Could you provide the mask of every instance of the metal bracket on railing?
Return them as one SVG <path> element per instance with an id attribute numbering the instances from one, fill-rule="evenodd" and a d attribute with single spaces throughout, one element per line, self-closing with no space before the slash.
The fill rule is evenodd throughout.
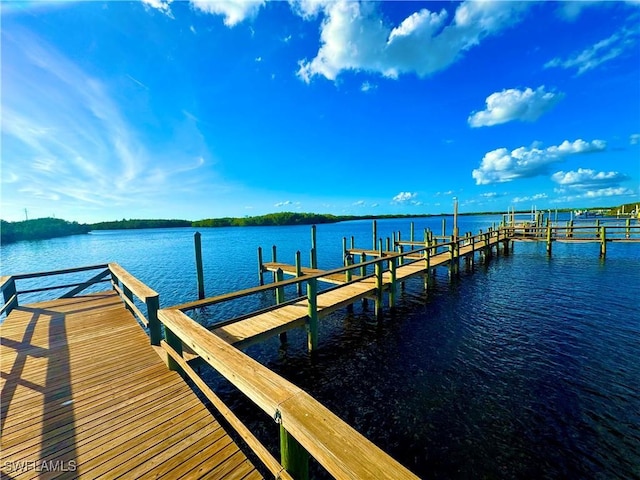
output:
<path id="1" fill-rule="evenodd" d="M 274 420 L 277 424 L 281 424 L 282 423 L 282 419 L 281 414 L 279 410 L 276 410 L 274 416 Z"/>

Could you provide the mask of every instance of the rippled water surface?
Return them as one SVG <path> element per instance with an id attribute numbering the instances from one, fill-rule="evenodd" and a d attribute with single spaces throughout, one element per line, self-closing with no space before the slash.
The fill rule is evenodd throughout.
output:
<path id="1" fill-rule="evenodd" d="M 446 270 L 437 270 L 434 287 L 426 294 L 420 277 L 407 282 L 400 296 L 399 307 L 376 324 L 371 310 L 357 304 L 353 312 L 342 310 L 321 321 L 318 353 L 312 357 L 307 353 L 304 331 L 291 332 L 283 348 L 277 338 L 249 348 L 247 353 L 300 386 L 422 478 L 640 478 L 640 247 L 636 244 L 609 244 L 605 261 L 598 257 L 598 244 L 554 245 L 553 257 L 547 258 L 543 244 L 516 243 L 514 254 L 477 264 L 473 272 L 462 269 L 460 278 L 449 281 Z M 163 306 L 193 299 L 195 295 L 192 229 L 134 232 L 107 232 L 40 242 L 26 242 L 2 247 L 2 274 L 59 268 L 111 261 L 116 261 L 161 293 Z M 215 229 L 202 231 L 207 295 L 257 285 L 256 247 L 262 245 L 268 260 L 271 243 L 279 244 L 278 259 L 290 263 L 297 248 L 308 258 L 309 227 Z M 358 246 L 371 247 L 371 222 L 348 222 L 318 226 L 319 265 L 326 268 L 341 264 L 341 237 L 354 234 Z M 277 451 L 277 426 L 211 371 L 203 370 L 205 376 L 272 450 Z M 269 294 L 200 313 L 201 321 L 212 322 L 273 301 Z M 461 231 L 484 229 L 497 218 L 469 217 L 461 218 Z M 378 222 L 381 237 L 401 228 L 408 238 L 408 221 L 392 220 Z M 427 226 L 439 231 L 440 219 L 418 219 L 415 232 Z"/>

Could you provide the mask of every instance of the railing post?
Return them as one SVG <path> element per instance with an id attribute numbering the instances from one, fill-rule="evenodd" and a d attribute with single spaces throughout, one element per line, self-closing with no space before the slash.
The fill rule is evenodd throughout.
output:
<path id="1" fill-rule="evenodd" d="M 351 282 L 352 280 L 352 273 L 351 269 L 345 271 L 345 281 L 347 282 Z M 345 266 L 349 266 L 352 265 L 352 258 L 350 254 L 345 255 Z"/>
<path id="2" fill-rule="evenodd" d="M 317 305 L 317 278 L 310 278 L 307 282 L 308 317 L 307 329 L 308 343 L 308 350 L 311 352 L 317 349 L 318 324 Z"/>
<path id="3" fill-rule="evenodd" d="M 134 301 L 132 292 L 124 282 L 122 284 L 122 288 L 124 295 L 125 293 L 126 298 L 132 302 Z M 133 313 L 133 311 L 129 304 L 125 302 L 125 308 L 131 312 Z"/>
<path id="4" fill-rule="evenodd" d="M 182 343 L 181 339 L 177 336 L 165 325 L 164 332 L 165 330 L 165 340 L 169 346 L 181 356 L 183 355 Z M 167 355 L 167 365 L 169 369 L 173 371 L 177 371 L 180 375 L 184 377 L 184 372 L 178 363 L 169 355 Z"/>
<path id="5" fill-rule="evenodd" d="M 18 306 L 18 299 L 16 294 L 17 292 L 14 278 L 11 278 L 3 292 L 4 305 L 7 305 L 15 294 L 16 296 L 12 303 L 6 310 L 7 317 L 13 309 Z"/>
<path id="6" fill-rule="evenodd" d="M 281 463 L 285 470 L 296 480 L 307 480 L 309 477 L 309 454 L 289 432 L 280 423 L 280 441 Z"/>
<path id="7" fill-rule="evenodd" d="M 301 255 L 300 251 L 298 250 L 295 255 L 295 262 L 296 278 L 298 278 L 302 276 Z M 298 282 L 296 286 L 297 290 L 297 294 L 298 296 L 302 296 L 302 282 Z"/>
<path id="8" fill-rule="evenodd" d="M 158 318 L 159 300 L 159 296 L 155 295 L 146 299 L 147 314 L 151 345 L 159 346 L 161 339 L 161 329 L 160 322 Z"/>
<path id="9" fill-rule="evenodd" d="M 382 259 L 375 264 L 376 288 L 375 311 L 375 315 L 378 320 L 382 317 L 383 291 L 383 276 Z"/>
<path id="10" fill-rule="evenodd" d="M 606 227 L 601 225 L 600 230 L 600 235 L 601 243 L 600 254 L 602 257 L 606 256 Z"/>
<path id="11" fill-rule="evenodd" d="M 258 261 L 259 273 L 258 271 L 259 277 L 259 285 L 264 285 L 264 270 L 263 265 L 262 248 L 260 247 L 259 246 L 257 250 L 258 254 Z"/>
<path id="12" fill-rule="evenodd" d="M 201 244 L 201 235 L 199 232 L 195 232 L 194 236 L 195 254 L 196 265 L 197 275 L 197 279 L 198 299 L 205 299 L 204 277 L 203 272 L 203 266 Z"/>

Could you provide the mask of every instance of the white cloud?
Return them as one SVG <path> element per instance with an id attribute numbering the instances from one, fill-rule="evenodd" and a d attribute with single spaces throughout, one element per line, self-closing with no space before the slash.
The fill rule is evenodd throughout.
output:
<path id="1" fill-rule="evenodd" d="M 520 147 L 510 152 L 505 148 L 501 148 L 488 152 L 482 160 L 479 168 L 473 170 L 472 175 L 478 185 L 508 182 L 518 178 L 525 178 L 537 176 L 545 173 L 550 165 L 563 161 L 566 156 L 586 153 L 599 152 L 606 149 L 606 143 L 600 139 L 589 142 L 579 139 L 572 142 L 565 140 L 562 144 L 544 149 L 536 147 Z"/>
<path id="2" fill-rule="evenodd" d="M 224 17 L 224 24 L 229 27 L 233 27 L 246 19 L 255 17 L 262 6 L 266 4 L 265 0 L 190 0 L 191 5 L 197 10 L 202 12 L 216 15 L 220 15 Z"/>
<path id="3" fill-rule="evenodd" d="M 577 68 L 577 75 L 581 75 L 586 72 L 593 69 L 622 55 L 629 50 L 632 51 L 637 43 L 638 29 L 630 29 L 624 28 L 609 37 L 598 42 L 581 52 L 563 60 L 557 57 L 544 64 L 545 68 L 558 67 L 568 69 L 573 68 Z"/>
<path id="4" fill-rule="evenodd" d="M 293 202 L 289 200 L 285 200 L 287 201 L 282 201 L 275 204 L 273 205 L 276 207 L 281 207 L 291 205 L 293 205 Z"/>
<path id="5" fill-rule="evenodd" d="M 545 193 L 540 193 L 532 196 L 516 197 L 513 198 L 513 203 L 518 203 L 534 201 L 540 200 L 548 198 L 548 195 Z"/>
<path id="6" fill-rule="evenodd" d="M 640 143 L 640 134 L 638 133 L 630 135 L 630 143 L 631 145 L 635 145 Z"/>
<path id="7" fill-rule="evenodd" d="M 355 202 L 351 205 L 356 206 L 365 206 L 366 204 L 366 202 L 362 200 L 360 200 Z"/>
<path id="8" fill-rule="evenodd" d="M 173 0 L 141 0 L 145 6 L 153 8 L 158 10 L 172 18 L 173 17 L 170 6 Z"/>
<path id="9" fill-rule="evenodd" d="M 545 91 L 545 87 L 541 86 L 534 90 L 527 88 L 522 91 L 515 89 L 506 89 L 500 92 L 493 93 L 486 98 L 486 109 L 482 111 L 473 113 L 468 119 L 469 125 L 473 127 L 491 126 L 515 120 L 532 122 L 551 109 L 563 98 L 565 94 Z"/>
<path id="10" fill-rule="evenodd" d="M 377 85 L 371 83 L 367 81 L 366 81 L 362 83 L 361 87 L 361 91 L 363 92 L 367 92 L 371 90 L 373 90 L 377 88 Z"/>
<path id="11" fill-rule="evenodd" d="M 571 171 L 567 172 L 561 171 L 554 173 L 550 178 L 555 182 L 566 187 L 581 189 L 591 189 L 596 187 L 602 189 L 612 187 L 618 187 L 621 182 L 627 179 L 626 175 L 614 171 L 604 172 L 597 172 L 591 169 L 584 169 L 580 168 L 576 171 Z"/>
<path id="12" fill-rule="evenodd" d="M 349 70 L 374 72 L 390 78 L 397 78 L 400 74 L 415 73 L 422 78 L 444 69 L 461 58 L 466 51 L 479 44 L 485 37 L 496 34 L 518 22 L 520 15 L 529 5 L 525 2 L 482 2 L 468 1 L 459 5 L 452 19 L 447 22 L 449 16 L 445 8 L 436 13 L 424 8 L 408 16 L 397 26 L 389 25 L 379 11 L 376 2 L 343 1 L 332 2 L 296 2 L 296 11 L 305 18 L 310 18 L 321 12 L 325 15 L 321 27 L 321 45 L 314 59 L 299 61 L 298 76 L 307 83 L 317 74 L 334 81 L 342 71 Z"/>
<path id="13" fill-rule="evenodd" d="M 588 191 L 574 195 L 569 195 L 558 197 L 550 201 L 553 203 L 566 203 L 575 202 L 581 200 L 595 199 L 598 198 L 620 196 L 636 196 L 633 190 L 623 187 L 607 187 Z"/>
<path id="14" fill-rule="evenodd" d="M 401 192 L 392 198 L 392 202 L 397 203 L 403 203 L 408 202 L 416 198 L 417 197 L 417 193 L 405 192 Z"/>

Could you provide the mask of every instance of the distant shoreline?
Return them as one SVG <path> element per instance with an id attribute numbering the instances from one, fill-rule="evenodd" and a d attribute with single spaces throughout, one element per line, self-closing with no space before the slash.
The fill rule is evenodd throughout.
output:
<path id="1" fill-rule="evenodd" d="M 84 224 L 53 218 L 45 218 L 15 222 L 7 222 L 0 219 L 0 243 L 6 244 L 24 240 L 42 240 L 80 234 L 86 234 L 92 231 L 107 230 L 128 230 L 158 228 L 182 228 L 186 227 L 207 228 L 242 226 L 286 226 L 334 223 L 346 221 L 409 218 L 425 218 L 447 216 L 452 217 L 453 213 L 425 214 L 352 215 L 340 215 L 290 212 L 281 212 L 264 215 L 248 217 L 229 217 L 206 219 L 196 221 L 172 219 L 126 219 L 115 221 Z M 506 212 L 471 212 L 459 213 L 460 216 L 495 215 L 501 215 Z M 623 206 L 603 209 L 614 213 Z M 519 210 L 516 214 L 530 214 L 530 210 Z M 558 212 L 569 212 L 575 209 L 557 209 Z"/>

